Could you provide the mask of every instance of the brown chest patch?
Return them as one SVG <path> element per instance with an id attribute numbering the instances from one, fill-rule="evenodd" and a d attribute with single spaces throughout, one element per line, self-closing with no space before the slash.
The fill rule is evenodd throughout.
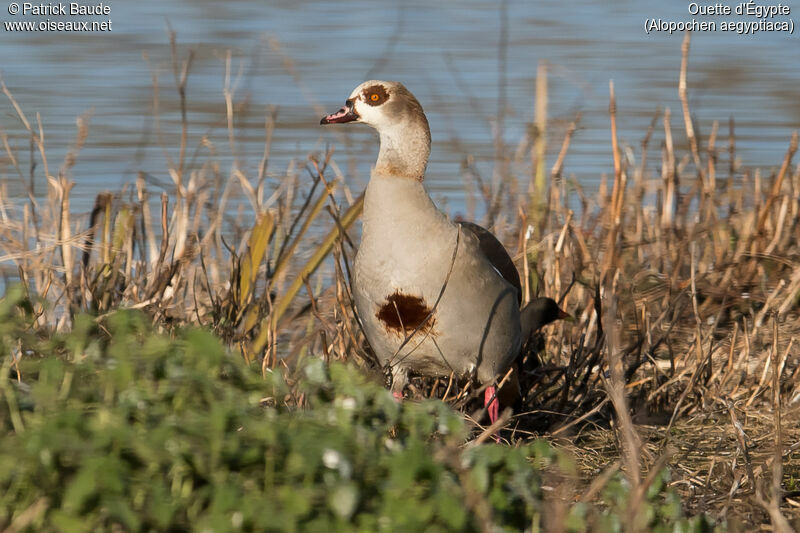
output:
<path id="1" fill-rule="evenodd" d="M 432 311 L 421 297 L 407 295 L 397 291 L 386 298 L 386 302 L 378 310 L 376 317 L 383 323 L 387 330 L 396 332 L 406 336 L 416 331 L 429 332 L 434 324 L 434 317 L 430 316 Z"/>

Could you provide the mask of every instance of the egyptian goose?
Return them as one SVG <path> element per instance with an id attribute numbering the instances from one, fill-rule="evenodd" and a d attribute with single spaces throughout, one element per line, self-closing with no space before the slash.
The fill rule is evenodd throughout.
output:
<path id="1" fill-rule="evenodd" d="M 357 86 L 340 110 L 321 119 L 320 124 L 359 122 L 375 128 L 380 135 L 380 150 L 365 193 L 362 239 L 354 263 L 353 286 L 355 305 L 368 341 L 381 364 L 392 370 L 392 394 L 401 399 L 409 371 L 428 376 L 476 377 L 486 387 L 484 397 L 492 424 L 497 418 L 496 381 L 513 363 L 533 326 L 541 327 L 521 320 L 521 316 L 536 314 L 533 308 L 520 311 L 521 292 L 519 274 L 504 247 L 489 231 L 475 224 L 453 222 L 433 204 L 422 183 L 430 152 L 431 137 L 427 119 L 419 102 L 401 83 L 372 80 Z M 549 321 L 566 315 L 554 303 L 556 311 L 549 311 Z"/>

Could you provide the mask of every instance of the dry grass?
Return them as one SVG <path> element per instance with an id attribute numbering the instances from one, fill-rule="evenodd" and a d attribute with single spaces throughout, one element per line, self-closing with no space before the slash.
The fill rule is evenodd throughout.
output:
<path id="1" fill-rule="evenodd" d="M 593 498 L 613 469 L 623 468 L 636 494 L 645 494 L 655 468 L 668 464 L 687 510 L 750 523 L 770 522 L 780 532 L 800 520 L 800 409 L 798 300 L 800 290 L 800 168 L 793 162 L 798 136 L 787 139 L 786 156 L 770 174 L 745 169 L 736 161 L 734 124 L 730 121 L 726 141 L 716 122 L 707 138 L 699 138 L 692 123 L 687 94 L 689 39 L 684 42 L 680 82 L 683 128 L 667 110 L 655 116 L 637 151 L 621 151 L 616 132 L 616 105 L 611 85 L 609 113 L 613 180 L 590 197 L 562 172 L 580 116 L 567 127 L 542 203 L 526 203 L 524 190 L 542 190 L 545 118 L 539 121 L 540 136 L 520 143 L 531 147 L 530 176 L 515 175 L 507 163 L 479 192 L 490 216 L 484 222 L 506 242 L 524 276 L 526 299 L 539 294 L 555 296 L 577 320 L 552 325 L 524 357 L 520 379 L 525 394 L 502 434 L 508 443 L 541 435 L 574 452 L 581 471 L 573 497 Z M 361 199 L 334 193 L 347 187 L 330 154 L 306 161 L 311 186 L 301 187 L 290 170 L 277 181 L 265 175 L 274 120 L 266 118 L 264 156 L 256 170 L 235 165 L 226 177 L 215 160 L 189 161 L 185 92 L 192 56 L 180 61 L 173 37 L 174 69 L 183 127 L 179 150 L 169 158 L 170 188 L 156 202 L 143 175 L 127 191 L 99 193 L 91 215 L 77 218 L 70 210 L 70 169 L 89 131 L 82 120 L 74 149 L 57 171 L 48 165 L 41 123 L 31 121 L 3 86 L 36 150 L 25 163 L 3 136 L 7 159 L 25 184 L 44 174 L 48 192 L 14 208 L 0 188 L 0 263 L 25 285 L 37 310 L 36 329 L 68 329 L 76 312 L 88 312 L 102 318 L 120 307 L 144 309 L 164 329 L 188 323 L 212 328 L 246 359 L 267 369 L 290 369 L 304 356 L 352 360 L 377 373 L 352 310 L 348 279 L 354 247 L 346 232 L 360 213 Z M 451 380 L 414 380 L 416 394 L 438 396 L 471 414 L 477 391 Z M 236 94 L 229 81 L 225 91 L 229 148 L 235 153 Z M 537 116 L 546 113 L 546 83 L 541 83 Z M 660 157 L 660 176 L 649 172 L 647 160 Z M 652 137 L 663 128 L 664 144 L 655 148 Z M 217 153 L 212 140 L 203 138 L 208 153 Z M 675 151 L 685 135 L 688 153 Z M 479 442 L 492 434 L 479 427 Z M 633 497 L 629 529 L 638 503 Z"/>

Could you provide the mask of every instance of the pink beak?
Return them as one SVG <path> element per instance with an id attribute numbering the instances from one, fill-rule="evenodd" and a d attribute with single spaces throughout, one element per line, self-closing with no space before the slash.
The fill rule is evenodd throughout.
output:
<path id="1" fill-rule="evenodd" d="M 342 123 L 357 121 L 360 117 L 355 111 L 352 100 L 347 100 L 345 106 L 343 107 L 335 113 L 327 115 L 320 120 L 320 125 Z"/>

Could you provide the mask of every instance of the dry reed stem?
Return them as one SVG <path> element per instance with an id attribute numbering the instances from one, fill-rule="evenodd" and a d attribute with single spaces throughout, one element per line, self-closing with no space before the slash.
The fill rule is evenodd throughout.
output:
<path id="1" fill-rule="evenodd" d="M 675 168 L 672 136 L 670 124 L 670 111 L 667 107 L 664 112 L 664 116 L 663 120 L 665 135 L 665 144 L 662 153 L 662 179 L 664 180 L 663 203 L 661 207 L 662 213 L 662 225 L 665 230 L 674 227 L 674 217 L 676 197 L 678 193 L 678 188 L 677 177 L 675 173 Z"/>
<path id="2" fill-rule="evenodd" d="M 757 232 L 763 231 L 768 216 L 771 214 L 770 209 L 781 190 L 785 178 L 791 163 L 792 159 L 798 148 L 798 132 L 794 131 L 791 138 L 790 145 L 785 156 L 777 177 L 774 181 L 771 191 L 767 198 L 766 202 L 761 211 L 758 219 Z"/>
<path id="3" fill-rule="evenodd" d="M 537 67 L 535 100 L 534 104 L 535 118 L 535 136 L 532 148 L 531 159 L 534 165 L 532 186 L 529 191 L 530 197 L 530 209 L 528 215 L 533 222 L 537 235 L 541 235 L 540 230 L 537 226 L 541 225 L 543 213 L 545 207 L 547 186 L 546 181 L 545 167 L 546 163 L 545 159 L 547 139 L 546 140 L 548 94 L 547 63 L 541 60 Z"/>
<path id="4" fill-rule="evenodd" d="M 781 533 L 789 533 L 794 531 L 780 509 L 780 503 L 783 493 L 782 487 L 783 471 L 783 439 L 782 435 L 780 386 L 781 368 L 777 357 L 778 345 L 778 331 L 777 318 L 773 314 L 773 361 L 772 372 L 773 376 L 772 383 L 772 406 L 774 417 L 774 455 L 772 459 L 772 481 L 769 501 L 765 501 L 761 486 L 757 488 L 755 497 L 758 503 L 768 511 L 774 530 Z"/>
<path id="5" fill-rule="evenodd" d="M 336 241 L 342 237 L 339 227 L 336 227 L 327 235 L 312 257 L 306 263 L 296 276 L 295 280 L 276 303 L 275 308 L 262 323 L 262 331 L 253 342 L 250 348 L 250 353 L 259 354 L 267 345 L 268 332 L 270 328 L 274 329 L 303 284 L 303 279 L 313 273 L 330 252 Z M 351 226 L 360 215 L 363 208 L 363 197 L 361 195 L 342 217 L 340 227 L 346 229 Z M 263 327 L 269 324 L 269 328 Z"/>
<path id="6" fill-rule="evenodd" d="M 616 245 L 618 229 L 621 222 L 621 213 L 625 189 L 623 180 L 617 135 L 616 114 L 616 102 L 613 81 L 609 81 L 609 111 L 611 126 L 612 153 L 614 166 L 614 182 L 610 202 L 610 216 L 607 220 L 608 225 L 605 259 L 600 278 L 605 281 L 609 275 L 613 275 L 612 270 L 616 256 Z"/>
<path id="7" fill-rule="evenodd" d="M 685 128 L 696 170 L 705 195 L 709 194 L 710 190 L 706 182 L 703 167 L 701 163 L 698 146 L 698 142 L 696 137 L 689 107 L 687 89 L 687 81 L 688 59 L 691 37 L 691 32 L 686 30 L 681 47 L 681 62 L 678 91 L 682 107 Z"/>

